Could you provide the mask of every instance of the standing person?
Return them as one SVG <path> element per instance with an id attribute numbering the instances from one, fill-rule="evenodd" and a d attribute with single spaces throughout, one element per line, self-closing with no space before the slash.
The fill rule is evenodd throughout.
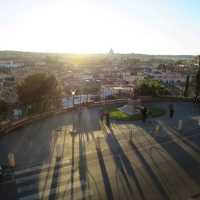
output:
<path id="1" fill-rule="evenodd" d="M 169 107 L 169 117 L 172 119 L 174 115 L 175 110 L 174 112 L 174 108 L 173 104 L 170 104 Z"/>
<path id="2" fill-rule="evenodd" d="M 142 110 L 142 119 L 144 123 L 146 122 L 147 114 L 147 109 L 144 105 L 144 108 Z"/>
<path id="3" fill-rule="evenodd" d="M 108 112 L 106 114 L 106 124 L 109 128 L 110 126 L 110 116 Z"/>

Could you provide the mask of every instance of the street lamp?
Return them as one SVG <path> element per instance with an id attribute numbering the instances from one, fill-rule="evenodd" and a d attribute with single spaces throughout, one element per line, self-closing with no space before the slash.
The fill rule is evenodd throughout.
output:
<path id="1" fill-rule="evenodd" d="M 76 132 L 75 129 L 75 124 L 74 115 L 73 113 L 73 118 L 72 131 L 71 130 L 72 134 Z M 72 103 L 74 109 L 74 98 L 76 91 L 77 90 L 73 90 L 71 91 L 72 97 Z"/>
<path id="2" fill-rule="evenodd" d="M 77 90 L 73 90 L 71 91 L 72 97 L 72 103 L 74 109 L 74 98 L 76 91 Z"/>

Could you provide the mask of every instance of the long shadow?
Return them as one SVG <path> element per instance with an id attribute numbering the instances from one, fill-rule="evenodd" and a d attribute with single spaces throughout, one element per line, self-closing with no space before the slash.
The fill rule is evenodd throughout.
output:
<path id="1" fill-rule="evenodd" d="M 101 195 L 94 177 L 93 176 L 88 169 L 87 163 L 86 144 L 90 139 L 90 132 L 93 140 L 94 142 L 95 140 L 95 138 L 92 131 L 95 130 L 97 123 L 94 126 L 93 121 L 91 114 L 88 110 L 88 108 L 83 108 L 81 111 L 81 114 L 78 121 L 77 119 L 77 123 L 80 128 L 78 133 L 79 135 L 79 171 L 81 186 L 81 188 L 83 195 L 82 199 L 85 199 L 86 194 L 86 190 L 89 190 L 90 192 L 90 177 L 94 185 L 93 185 L 96 189 L 99 197 L 99 199 Z M 91 198 L 92 195 L 89 194 L 89 197 L 87 194 L 87 198 Z"/>
<path id="2" fill-rule="evenodd" d="M 96 148 L 97 153 L 99 162 L 101 169 L 102 177 L 103 175 L 104 187 L 106 192 L 107 198 L 109 200 L 113 200 L 113 195 L 110 182 L 109 179 L 109 178 L 106 168 L 103 157 L 102 153 L 100 148 Z"/>
<path id="3" fill-rule="evenodd" d="M 191 148 L 196 152 L 199 154 L 200 154 L 200 149 L 198 148 L 200 145 L 200 136 L 199 131 L 200 133 L 200 127 L 197 123 L 196 121 L 194 124 L 194 120 L 192 120 L 188 118 L 187 120 L 184 120 L 183 126 L 181 130 L 178 130 L 177 127 L 177 123 L 174 122 L 176 121 L 165 122 L 165 124 L 167 127 L 167 129 L 177 137 L 184 143 Z"/>
<path id="4" fill-rule="evenodd" d="M 75 199 L 74 198 L 74 186 L 73 188 L 74 182 L 74 151 L 75 141 L 75 137 L 76 136 L 72 135 L 72 161 L 71 176 L 71 191 L 70 196 L 71 194 L 71 200 Z"/>
<path id="5" fill-rule="evenodd" d="M 57 163 L 59 163 L 59 160 L 56 160 L 56 162 L 54 168 L 51 182 L 50 191 L 57 187 L 58 187 L 59 183 L 58 179 L 59 181 L 60 169 L 61 168 L 59 164 L 58 166 Z M 50 194 L 49 198 L 47 199 L 52 200 L 56 199 L 57 195 L 57 194 L 56 192 L 52 192 L 54 193 Z M 43 199 L 42 197 L 41 199 Z"/>
<path id="6" fill-rule="evenodd" d="M 163 142 L 163 139 L 161 139 L 158 137 L 154 137 L 150 134 L 149 134 L 151 137 L 165 149 L 179 165 L 181 167 L 182 167 L 197 184 L 200 184 L 200 166 L 199 162 L 194 159 L 193 158 L 193 157 L 180 146 L 176 143 L 174 142 L 172 137 L 168 134 L 166 134 L 165 139 L 166 140 L 172 142 L 166 142 L 168 143 Z M 146 134 L 148 134 L 147 132 Z"/>
<path id="7" fill-rule="evenodd" d="M 199 154 L 200 154 L 200 149 L 196 146 L 195 146 L 189 142 L 188 141 L 188 140 L 195 144 L 196 145 L 200 146 L 200 135 L 197 135 L 193 137 L 189 137 L 187 138 L 186 136 L 182 136 L 185 138 L 181 138 L 182 142 L 189 146 L 191 148 L 196 152 Z"/>
<path id="8" fill-rule="evenodd" d="M 58 179 L 60 166 L 58 165 L 57 167 L 58 160 L 56 160 L 53 170 L 53 174 L 51 180 L 50 192 L 53 188 L 54 188 L 58 186 Z M 53 147 L 53 149 L 52 156 L 56 150 L 56 142 L 58 138 L 58 137 L 57 133 L 56 135 L 55 139 L 56 137 Z M 50 173 L 49 169 L 48 171 L 45 182 L 44 187 L 43 185 L 43 190 L 45 190 L 45 188 L 46 188 L 49 176 L 49 171 Z M 54 196 L 54 199 L 56 195 L 55 193 L 51 195 L 49 195 L 48 199 L 51 199 L 51 197 L 53 198 Z M 39 179 L 38 182 L 39 184 Z M 42 197 L 43 199 L 43 194 Z"/>
<path id="9" fill-rule="evenodd" d="M 129 160 L 125 154 L 121 146 L 116 138 L 112 129 L 111 127 L 110 130 L 109 128 L 111 134 L 107 134 L 107 142 L 112 153 L 113 153 L 113 157 L 116 164 L 116 165 L 123 175 L 124 178 L 126 182 L 128 188 L 131 194 L 133 194 L 133 191 L 130 183 L 129 182 L 128 178 L 124 170 L 125 169 L 129 176 L 133 179 L 135 183 L 139 193 L 142 199 L 144 200 L 146 199 L 143 192 L 138 179 L 133 169 Z M 118 154 L 120 156 L 115 156 Z"/>
<path id="10" fill-rule="evenodd" d="M 113 158 L 117 167 L 117 168 L 121 173 L 122 174 L 125 181 L 128 189 L 131 194 L 133 193 L 132 188 L 127 176 L 125 171 L 123 167 L 123 163 L 121 159 L 120 160 L 120 155 L 116 155 L 120 153 L 119 152 L 115 152 L 117 151 L 112 147 L 113 144 L 112 139 L 110 135 L 111 134 L 109 134 L 106 139 L 107 139 L 107 142 L 111 151 L 113 154 Z"/>
<path id="11" fill-rule="evenodd" d="M 191 148 L 196 152 L 199 154 L 200 154 L 200 149 L 194 145 L 192 143 L 193 143 L 199 146 L 200 142 L 200 135 L 198 134 L 191 136 L 188 134 L 187 135 L 185 134 L 180 133 L 180 134 L 175 132 L 177 131 L 172 128 L 169 128 L 172 133 L 177 137 L 185 144 L 189 146 Z M 188 141 L 191 141 L 191 144 L 190 142 Z"/>
<path id="12" fill-rule="evenodd" d="M 82 199 L 85 200 L 86 196 L 87 182 L 87 165 L 86 152 L 86 148 L 84 140 L 82 133 L 79 133 L 79 171 L 81 186 L 81 188 L 83 195 Z"/>
<path id="13" fill-rule="evenodd" d="M 179 193 L 177 193 L 176 182 L 175 183 L 172 179 L 170 182 L 171 177 L 171 176 L 169 177 L 168 173 L 165 172 L 165 171 L 162 166 L 159 165 L 158 161 L 154 155 L 154 153 L 159 154 L 159 156 L 161 156 L 165 163 L 165 167 L 164 168 L 168 168 L 172 170 L 173 168 L 173 173 L 176 174 L 176 178 L 178 178 L 179 182 L 180 182 L 185 186 L 187 185 L 187 181 L 186 183 L 184 179 L 179 173 L 179 169 L 178 169 L 170 162 L 166 159 L 165 150 L 161 148 L 157 147 L 154 146 L 149 149 L 149 155 L 151 159 L 154 166 L 159 173 L 159 177 L 160 177 L 162 183 L 164 184 L 166 191 L 168 191 L 168 194 L 177 194 L 177 196 L 178 199 L 183 199 L 181 198 Z M 171 182 L 172 180 L 173 182 L 172 184 Z"/>
<path id="14" fill-rule="evenodd" d="M 154 173 L 153 171 L 147 162 L 144 158 L 143 156 L 138 149 L 135 144 L 131 141 L 130 140 L 130 144 L 134 152 L 140 160 L 145 168 L 147 172 L 148 172 L 155 184 L 159 191 L 163 197 L 164 199 L 169 200 L 170 200 L 170 198 L 163 187 L 162 186 L 162 185 L 157 177 Z"/>

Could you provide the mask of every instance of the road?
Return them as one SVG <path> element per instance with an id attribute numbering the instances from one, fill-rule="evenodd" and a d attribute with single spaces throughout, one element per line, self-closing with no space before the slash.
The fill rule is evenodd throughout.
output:
<path id="1" fill-rule="evenodd" d="M 175 104 L 175 115 L 173 120 L 169 119 L 168 115 L 152 120 L 148 120 L 145 124 L 139 121 L 123 123 L 117 122 L 112 122 L 111 128 L 106 127 L 104 123 L 99 123 L 99 109 L 89 109 L 84 108 L 81 112 L 67 114 L 47 119 L 33 124 L 10 134 L 0 140 L 1 162 L 5 161 L 7 152 L 14 152 L 16 156 L 17 168 L 14 173 L 15 177 L 14 181 L 10 183 L 10 192 L 12 192 L 12 199 L 22 199 L 24 200 L 37 199 L 117 199 L 155 200 L 168 199 L 187 200 L 193 196 L 198 199 L 200 195 L 200 128 L 197 122 L 199 115 L 198 107 L 188 103 Z M 177 129 L 178 120 L 182 119 L 184 123 L 181 131 Z M 169 103 L 158 103 L 156 104 L 167 109 Z M 73 123 L 77 134 L 70 134 Z M 4 199 L 11 197 L 4 192 Z M 156 131 L 156 126 L 160 126 L 159 131 Z"/>

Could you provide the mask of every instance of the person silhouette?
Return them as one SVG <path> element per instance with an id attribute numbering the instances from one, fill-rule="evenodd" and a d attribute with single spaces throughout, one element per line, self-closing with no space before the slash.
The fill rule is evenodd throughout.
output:
<path id="1" fill-rule="evenodd" d="M 108 112 L 106 114 L 106 124 L 109 128 L 110 126 L 110 116 Z"/>
<path id="2" fill-rule="evenodd" d="M 169 107 L 169 117 L 172 119 L 174 115 L 174 111 L 175 112 L 173 104 L 170 104 Z"/>
<path id="3" fill-rule="evenodd" d="M 147 108 L 144 106 L 142 110 L 142 120 L 145 124 L 146 121 L 147 115 Z"/>

